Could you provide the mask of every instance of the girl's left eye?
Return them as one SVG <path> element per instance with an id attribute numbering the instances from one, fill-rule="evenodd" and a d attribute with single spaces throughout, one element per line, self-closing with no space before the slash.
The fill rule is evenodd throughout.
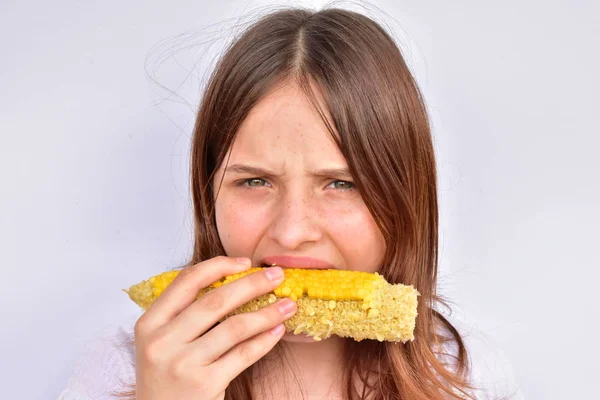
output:
<path id="1" fill-rule="evenodd" d="M 329 187 L 333 187 L 334 189 L 343 190 L 349 190 L 354 188 L 354 184 L 352 182 L 340 180 L 337 180 L 332 182 L 327 186 Z"/>

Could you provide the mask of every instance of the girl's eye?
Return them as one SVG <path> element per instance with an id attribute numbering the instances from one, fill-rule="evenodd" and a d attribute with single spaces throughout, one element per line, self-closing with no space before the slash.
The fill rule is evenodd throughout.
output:
<path id="1" fill-rule="evenodd" d="M 266 186 L 267 182 L 263 179 L 259 178 L 251 178 L 242 181 L 240 182 L 242 186 L 243 185 L 251 187 L 257 187 Z"/>
<path id="2" fill-rule="evenodd" d="M 349 190 L 354 188 L 354 184 L 353 183 L 348 181 L 336 180 L 331 183 L 328 187 L 333 187 L 334 189 L 343 190 Z"/>

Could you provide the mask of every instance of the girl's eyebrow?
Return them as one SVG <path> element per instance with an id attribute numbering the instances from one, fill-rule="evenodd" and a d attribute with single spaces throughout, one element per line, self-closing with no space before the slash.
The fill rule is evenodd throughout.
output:
<path id="1" fill-rule="evenodd" d="M 242 164 L 232 164 L 226 168 L 226 173 L 231 172 L 241 174 L 248 174 L 258 176 L 269 176 L 278 177 L 282 174 L 277 174 L 270 170 L 263 168 Z M 348 168 L 326 168 L 322 169 L 311 171 L 311 175 L 315 176 L 328 177 L 332 177 L 353 178 Z"/>
<path id="2" fill-rule="evenodd" d="M 352 176 L 348 168 L 328 168 L 324 169 L 321 169 L 313 171 L 312 170 L 312 175 L 326 177 L 338 177 L 350 179 Z"/>
<path id="3" fill-rule="evenodd" d="M 232 164 L 226 168 L 225 173 L 230 172 L 242 174 L 248 174 L 258 176 L 279 176 L 273 172 L 267 169 L 241 164 Z"/>

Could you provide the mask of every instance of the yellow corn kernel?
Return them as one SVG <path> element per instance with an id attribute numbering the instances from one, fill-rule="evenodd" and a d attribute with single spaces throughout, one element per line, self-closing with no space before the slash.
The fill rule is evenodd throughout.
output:
<path id="1" fill-rule="evenodd" d="M 382 341 L 404 342 L 415 339 L 413 334 L 416 322 L 418 292 L 414 287 L 401 284 L 390 284 L 380 274 L 357 271 L 337 270 L 294 269 L 284 268 L 284 281 L 272 292 L 259 297 L 249 302 L 232 312 L 229 316 L 241 313 L 255 311 L 275 302 L 278 298 L 289 297 L 298 304 L 298 312 L 285 322 L 286 330 L 297 334 L 304 333 L 319 341 L 333 335 L 353 338 L 354 340 L 371 339 Z M 135 303 L 145 310 L 155 301 L 175 278 L 180 271 L 168 271 L 132 286 L 129 290 L 124 290 Z M 256 267 L 224 278 L 199 292 L 199 297 L 214 289 L 265 268 Z"/>

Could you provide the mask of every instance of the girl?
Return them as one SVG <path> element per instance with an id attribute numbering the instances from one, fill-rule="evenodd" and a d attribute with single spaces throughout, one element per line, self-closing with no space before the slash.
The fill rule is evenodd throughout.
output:
<path id="1" fill-rule="evenodd" d="M 339 9 L 327 9 L 317 12 L 290 8 L 266 15 L 243 33 L 224 54 L 211 77 L 198 112 L 191 148 L 191 183 L 195 223 L 195 244 L 192 258 L 170 287 L 135 323 L 135 343 L 118 355 L 102 355 L 104 371 L 91 377 L 86 371 L 76 373 L 61 398 L 66 399 L 96 398 L 122 388 L 104 377 L 111 373 L 131 378 L 129 390 L 119 392 L 119 397 L 144 400 L 345 399 L 453 399 L 522 398 L 510 375 L 483 368 L 502 359 L 478 359 L 477 341 L 470 347 L 456 325 L 442 314 L 443 300 L 436 294 L 438 227 L 436 168 L 429 124 L 422 96 L 396 44 L 380 25 L 363 15 Z M 281 267 L 273 267 L 222 287 L 194 302 L 197 291 L 222 277 L 255 266 L 274 263 L 282 267 L 347 269 L 381 273 L 389 282 L 413 285 L 420 293 L 415 340 L 406 344 L 365 340 L 360 342 L 334 336 L 319 342 L 284 330 L 282 322 L 294 314 L 297 305 L 287 298 L 257 312 L 232 317 L 219 324 L 219 319 L 245 302 L 273 290 L 283 280 Z"/>

